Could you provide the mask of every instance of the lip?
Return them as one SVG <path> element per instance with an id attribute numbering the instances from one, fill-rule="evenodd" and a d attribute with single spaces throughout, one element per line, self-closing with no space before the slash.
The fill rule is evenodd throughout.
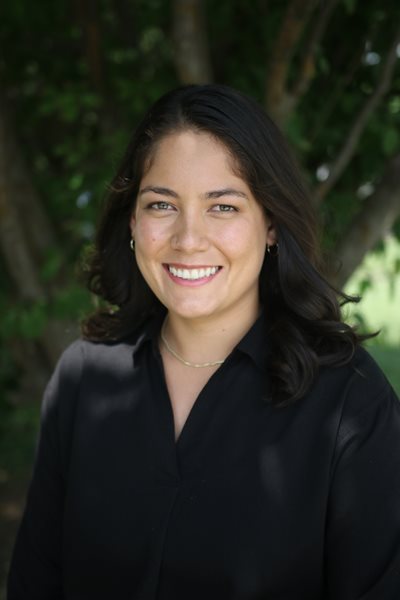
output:
<path id="1" fill-rule="evenodd" d="M 186 280 L 175 276 L 170 272 L 168 267 L 172 266 L 175 268 L 185 269 L 206 268 L 211 268 L 211 265 L 186 265 L 178 263 L 164 263 L 163 266 L 164 269 L 169 278 L 175 283 L 181 286 L 188 287 L 196 287 L 204 285 L 210 283 L 214 280 L 223 269 L 222 267 L 218 266 L 218 269 L 215 274 L 209 276 L 194 280 Z"/>
<path id="2" fill-rule="evenodd" d="M 219 269 L 223 268 L 219 265 L 203 264 L 198 265 L 190 264 L 192 265 L 187 264 L 171 262 L 172 263 L 163 263 L 164 268 L 168 268 L 168 266 L 173 266 L 174 268 L 181 269 L 192 269 L 211 268 L 218 267 Z"/>

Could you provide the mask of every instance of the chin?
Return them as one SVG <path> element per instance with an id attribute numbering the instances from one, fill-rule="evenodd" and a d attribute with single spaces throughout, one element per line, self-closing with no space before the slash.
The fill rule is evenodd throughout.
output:
<path id="1" fill-rule="evenodd" d="M 209 317 L 216 313 L 217 311 L 215 307 L 195 306 L 180 306 L 176 304 L 171 304 L 170 306 L 166 306 L 169 312 L 178 316 L 182 318 L 189 319 L 196 319 L 198 318 Z"/>

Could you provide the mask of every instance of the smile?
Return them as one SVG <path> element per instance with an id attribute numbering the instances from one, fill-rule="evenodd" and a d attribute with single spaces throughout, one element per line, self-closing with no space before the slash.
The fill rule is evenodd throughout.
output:
<path id="1" fill-rule="evenodd" d="M 186 280 L 194 280 L 203 279 L 207 277 L 210 277 L 216 274 L 220 267 L 205 267 L 191 269 L 183 268 L 176 268 L 170 265 L 167 265 L 169 272 L 176 277 Z"/>
<path id="2" fill-rule="evenodd" d="M 181 266 L 175 266 L 167 264 L 163 264 L 164 267 L 168 273 L 172 276 L 174 280 L 179 280 L 189 282 L 203 282 L 211 279 L 223 268 L 218 266 L 201 266 L 193 268 L 189 268 Z"/>

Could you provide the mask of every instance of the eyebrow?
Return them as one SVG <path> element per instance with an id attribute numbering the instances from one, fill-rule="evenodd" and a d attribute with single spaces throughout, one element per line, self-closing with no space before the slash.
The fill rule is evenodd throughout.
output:
<path id="1" fill-rule="evenodd" d="M 175 198 L 178 198 L 178 194 L 172 190 L 168 188 L 163 187 L 151 186 L 147 186 L 145 187 L 139 191 L 139 195 L 141 195 L 145 193 L 151 192 L 162 195 Z"/>
<path id="2" fill-rule="evenodd" d="M 233 188 L 225 188 L 219 190 L 211 191 L 206 193 L 205 196 L 208 199 L 213 199 L 220 198 L 224 196 L 233 196 L 242 198 L 247 199 L 247 195 L 239 190 L 237 190 Z"/>
<path id="3" fill-rule="evenodd" d="M 247 195 L 242 191 L 227 187 L 222 189 L 210 191 L 205 193 L 204 195 L 206 199 L 217 199 L 226 196 L 233 196 L 248 199 Z M 140 190 L 139 195 L 150 192 L 168 197 L 179 198 L 179 195 L 174 191 L 168 188 L 155 186 L 147 186 Z"/>

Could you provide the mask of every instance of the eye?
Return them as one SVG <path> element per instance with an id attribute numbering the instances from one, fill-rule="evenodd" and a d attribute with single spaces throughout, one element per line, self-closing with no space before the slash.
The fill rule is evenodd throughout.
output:
<path id="1" fill-rule="evenodd" d="M 157 202 L 153 202 L 147 205 L 145 209 L 159 211 L 173 210 L 173 206 L 167 202 L 163 201 L 159 201 Z"/>
<path id="2" fill-rule="evenodd" d="M 235 207 L 231 205 L 225 204 L 217 204 L 212 207 L 212 211 L 215 212 L 225 212 L 223 213 L 232 212 L 238 212 L 238 209 Z"/>

